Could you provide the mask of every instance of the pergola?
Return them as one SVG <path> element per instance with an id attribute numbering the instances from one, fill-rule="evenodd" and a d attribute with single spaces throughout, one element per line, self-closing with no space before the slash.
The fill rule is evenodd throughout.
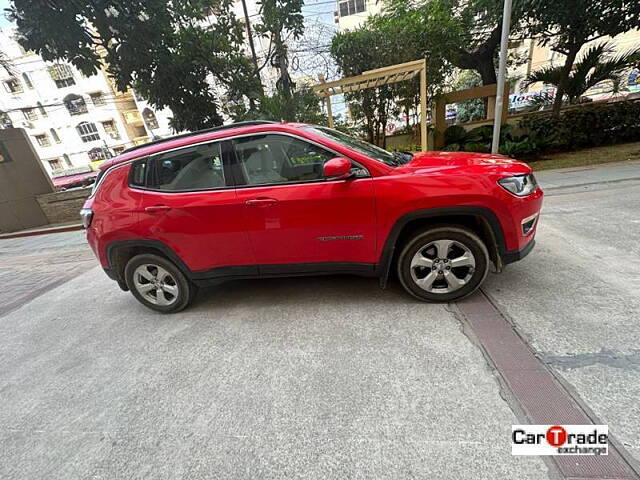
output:
<path id="1" fill-rule="evenodd" d="M 414 61 L 390 66 L 364 72 L 360 75 L 330 82 L 324 82 L 323 77 L 320 77 L 320 83 L 312 87 L 315 93 L 326 100 L 329 127 L 333 128 L 333 120 L 331 104 L 331 96 L 382 86 L 409 80 L 420 74 L 420 107 L 421 129 L 421 147 L 423 151 L 427 151 L 427 94 L 426 59 Z"/>

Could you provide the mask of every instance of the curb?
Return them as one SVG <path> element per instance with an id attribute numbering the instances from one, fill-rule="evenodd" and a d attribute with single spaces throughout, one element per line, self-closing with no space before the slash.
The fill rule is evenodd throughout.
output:
<path id="1" fill-rule="evenodd" d="M 53 233 L 59 233 L 71 231 L 82 230 L 84 225 L 80 224 L 75 224 L 73 225 L 69 225 L 63 226 L 38 229 L 23 231 L 16 232 L 4 234 L 0 234 L 0 240 L 7 239 L 35 236 Z"/>

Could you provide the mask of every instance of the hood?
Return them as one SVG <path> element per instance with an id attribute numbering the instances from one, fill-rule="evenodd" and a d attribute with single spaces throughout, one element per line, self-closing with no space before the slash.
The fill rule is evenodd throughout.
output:
<path id="1" fill-rule="evenodd" d="M 521 174 L 531 173 L 531 169 L 526 163 L 498 154 L 490 154 L 470 152 L 419 152 L 415 154 L 412 160 L 401 168 L 403 170 L 410 170 L 416 173 L 421 173 L 427 171 L 431 173 L 441 171 L 444 173 L 453 173 L 458 170 L 463 170 L 467 173 L 498 173 Z"/>

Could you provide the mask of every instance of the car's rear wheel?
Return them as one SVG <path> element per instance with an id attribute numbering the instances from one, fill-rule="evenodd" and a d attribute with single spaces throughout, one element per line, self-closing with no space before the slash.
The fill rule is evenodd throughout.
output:
<path id="1" fill-rule="evenodd" d="M 149 308 L 164 313 L 171 313 L 180 311 L 187 307 L 195 295 L 197 289 L 174 264 L 166 258 L 151 254 L 140 254 L 130 259 L 125 268 L 125 277 L 127 285 L 136 299 Z"/>
<path id="2" fill-rule="evenodd" d="M 482 283 L 486 277 L 489 267 L 489 254 L 482 240 L 470 230 L 460 227 L 438 227 L 416 233 L 406 244 L 400 254 L 397 265 L 398 275 L 403 286 L 410 294 L 421 300 L 435 302 L 447 302 L 460 299 L 474 292 Z"/>

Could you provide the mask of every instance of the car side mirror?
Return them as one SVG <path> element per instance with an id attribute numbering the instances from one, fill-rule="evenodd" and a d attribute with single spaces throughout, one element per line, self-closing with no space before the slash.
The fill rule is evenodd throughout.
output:
<path id="1" fill-rule="evenodd" d="M 352 163 L 349 159 L 342 157 L 337 157 L 329 160 L 324 164 L 323 171 L 323 176 L 328 179 L 334 180 L 339 179 L 345 179 L 351 176 Z"/>

